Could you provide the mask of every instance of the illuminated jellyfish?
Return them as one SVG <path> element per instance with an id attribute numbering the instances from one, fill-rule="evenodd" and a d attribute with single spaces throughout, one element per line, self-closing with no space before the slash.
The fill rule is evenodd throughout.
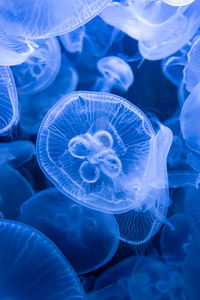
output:
<path id="1" fill-rule="evenodd" d="M 200 84 L 198 84 L 192 91 L 190 95 L 188 97 L 183 105 L 180 116 L 180 123 L 182 135 L 184 139 L 187 146 L 191 149 L 199 153 L 200 151 L 200 136 L 199 127 L 200 101 L 199 103 L 200 95 L 199 97 L 200 89 Z"/>
<path id="2" fill-rule="evenodd" d="M 61 191 L 75 201 L 83 205 L 103 212 L 114 213 L 120 213 L 132 209 L 139 211 L 149 206 L 154 206 L 155 202 L 153 198 L 147 203 L 147 196 L 151 187 L 154 183 L 154 170 L 156 158 L 156 138 L 155 133 L 147 117 L 135 106 L 123 98 L 111 94 L 91 92 L 75 92 L 65 96 L 52 107 L 45 117 L 39 131 L 37 141 L 37 156 L 40 167 L 49 180 Z"/>
<path id="3" fill-rule="evenodd" d="M 30 141 L 22 140 L 18 140 L 20 141 L 16 141 L 8 143 L 0 143 L 0 165 L 6 163 L 8 163 L 14 167 L 17 168 L 21 166 L 32 159 L 32 158 L 35 154 L 35 145 Z"/>
<path id="4" fill-rule="evenodd" d="M 114 88 L 115 88 L 123 92 L 126 92 L 133 83 L 134 79 L 134 76 L 131 67 L 125 61 L 120 58 L 116 56 L 109 56 L 101 58 L 98 62 L 97 67 L 98 71 L 102 74 L 102 76 L 97 78 L 94 88 L 95 91 L 104 92 L 109 92 Z"/>
<path id="5" fill-rule="evenodd" d="M 47 88 L 54 80 L 58 74 L 61 62 L 61 53 L 59 44 L 56 38 L 52 38 L 50 39 L 46 39 L 37 41 L 38 47 L 33 53 L 33 54 L 28 57 L 26 61 L 19 65 L 12 67 L 12 71 L 14 76 L 18 93 L 26 95 L 34 94 Z"/>
<path id="6" fill-rule="evenodd" d="M 121 240 L 128 242 L 129 244 L 136 245 L 142 244 L 148 242 L 158 231 L 163 223 L 163 222 L 167 224 L 172 230 L 174 228 L 166 218 L 167 211 L 170 203 L 168 191 L 167 169 L 166 162 L 167 157 L 172 141 L 172 133 L 170 129 L 166 127 L 161 124 L 158 124 L 160 128 L 159 129 L 156 136 L 157 144 L 157 152 L 155 171 L 152 166 L 151 176 L 154 180 L 155 184 L 150 187 L 148 192 L 145 196 L 146 207 L 143 210 L 142 207 L 138 210 L 133 209 L 129 211 L 122 214 L 116 214 L 115 217 L 118 223 L 120 232 L 120 236 Z"/>
<path id="7" fill-rule="evenodd" d="M 62 54 L 61 65 L 60 69 L 55 79 L 49 87 L 42 91 L 34 95 L 25 96 L 23 95 L 19 95 L 20 117 L 20 126 L 25 133 L 32 134 L 37 134 L 39 128 L 41 124 L 42 120 L 49 109 L 64 95 L 75 90 L 77 86 L 78 82 L 78 75 L 77 71 L 71 62 L 67 58 L 66 54 Z"/>
<path id="8" fill-rule="evenodd" d="M 148 300 L 155 299 L 167 299 L 171 300 L 178 299 L 186 299 L 186 294 L 184 288 L 184 283 L 183 274 L 176 268 L 163 262 L 160 257 L 149 256 L 145 257 L 139 257 L 138 262 L 133 270 L 132 274 L 130 278 L 129 287 L 131 296 L 131 299 L 137 300 L 142 299 Z"/>
<path id="9" fill-rule="evenodd" d="M 0 0 L 0 31 L 4 29 L 8 35 L 20 38 L 37 39 L 51 37 L 63 34 L 74 30 L 87 22 L 99 13 L 111 0 L 93 0 L 89 1 L 85 0 L 81 1 L 77 0 L 70 1 L 62 0 L 58 2 L 53 0 L 46 0 L 40 1 L 31 0 L 27 2 L 26 0 L 17 0 L 17 4 L 15 0 Z"/>
<path id="10" fill-rule="evenodd" d="M 86 273 L 102 266 L 108 262 L 114 255 L 117 250 L 119 242 L 119 231 L 117 223 L 115 219 L 112 215 L 102 213 L 89 209 L 78 204 L 71 200 L 54 188 L 51 188 L 43 191 L 35 195 L 23 204 L 20 210 L 19 220 L 37 229 L 51 239 L 62 252 L 78 274 Z"/>
<path id="11" fill-rule="evenodd" d="M 34 193 L 33 189 L 29 183 L 18 171 L 14 169 L 10 166 L 6 164 L 1 164 L 0 167 L 0 210 L 3 216 L 8 219 L 16 219 L 17 216 L 19 212 L 21 204 L 26 200 L 30 198 Z"/>
<path id="12" fill-rule="evenodd" d="M 63 35 L 59 36 L 60 41 L 61 39 L 62 44 L 66 50 L 67 52 L 74 53 L 81 53 L 83 49 L 83 44 L 85 36 L 85 26 L 81 26 L 75 30 L 67 33 Z"/>
<path id="13" fill-rule="evenodd" d="M 192 92 L 192 91 L 199 82 L 200 84 L 200 71 L 199 73 L 200 65 L 199 61 L 200 57 L 200 36 L 199 36 L 197 37 L 196 37 L 187 55 L 188 60 L 186 66 L 185 64 L 184 72 L 184 76 L 183 80 L 185 84 L 187 91 Z"/>
<path id="14" fill-rule="evenodd" d="M 190 6 L 178 7 L 171 6 L 161 1 L 155 1 L 135 0 L 137 1 L 123 2 L 113 2 L 102 11 L 100 15 L 107 23 L 120 29 L 133 38 L 139 40 L 139 50 L 143 57 L 150 60 L 156 60 L 164 58 L 178 51 L 191 39 L 198 29 L 200 22 L 200 4 L 199 0 L 193 2 Z"/>
<path id="15" fill-rule="evenodd" d="M 68 262 L 54 244 L 38 231 L 26 225 L 16 222 L 5 220 L 0 220 L 0 234 L 1 244 L 0 265 L 1 263 L 0 278 L 1 282 L 0 289 L 1 299 L 19 299 L 23 300 L 48 299 L 57 300 L 72 299 L 76 300 L 86 299 L 78 278 Z"/>
<path id="16" fill-rule="evenodd" d="M 161 0 L 167 4 L 174 6 L 183 6 L 188 5 L 194 2 L 196 0 Z"/>
<path id="17" fill-rule="evenodd" d="M 162 256 L 167 262 L 171 262 L 176 264 L 180 263 L 182 264 L 186 257 L 186 254 L 184 250 L 184 246 L 188 241 L 189 237 L 191 233 L 191 229 L 187 219 L 186 215 L 182 213 L 178 213 L 180 214 L 176 214 L 169 218 L 169 220 L 174 227 L 174 231 L 172 231 L 166 226 L 164 226 L 161 232 L 161 237 L 160 241 L 161 251 Z"/>
<path id="18" fill-rule="evenodd" d="M 9 133 L 13 127 L 17 124 L 19 117 L 18 105 L 18 101 L 16 89 L 15 84 L 12 73 L 9 67 L 0 66 L 0 99 L 1 97 L 0 106 L 0 135 L 4 135 L 8 134 L 9 136 Z"/>

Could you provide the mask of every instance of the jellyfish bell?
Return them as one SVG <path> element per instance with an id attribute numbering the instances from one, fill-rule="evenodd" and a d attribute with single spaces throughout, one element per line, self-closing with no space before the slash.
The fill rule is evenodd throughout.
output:
<path id="1" fill-rule="evenodd" d="M 167 4 L 168 4 L 172 6 L 183 6 L 188 5 L 194 2 L 196 0 L 161 0 Z"/>
<path id="2" fill-rule="evenodd" d="M 40 128 L 37 140 L 37 153 L 39 165 L 44 173 L 59 190 L 81 204 L 100 211 L 111 213 L 118 213 L 129 210 L 132 208 L 140 209 L 143 200 L 139 193 L 145 193 L 149 186 L 148 184 L 151 180 L 152 164 L 155 163 L 156 143 L 156 137 L 153 129 L 147 117 L 135 106 L 123 98 L 111 94 L 90 92 L 76 92 L 65 96 L 48 112 Z"/>

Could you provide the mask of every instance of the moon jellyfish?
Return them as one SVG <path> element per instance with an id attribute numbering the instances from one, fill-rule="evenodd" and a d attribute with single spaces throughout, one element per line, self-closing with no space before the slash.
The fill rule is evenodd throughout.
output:
<path id="1" fill-rule="evenodd" d="M 0 210 L 4 217 L 8 219 L 16 219 L 17 216 L 19 212 L 21 204 L 26 200 L 30 198 L 34 193 L 34 192 L 31 186 L 27 180 L 16 170 L 6 164 L 1 164 L 0 167 Z"/>
<path id="2" fill-rule="evenodd" d="M 113 213 L 120 213 L 134 208 L 137 211 L 154 204 L 146 202 L 146 196 L 154 183 L 154 168 L 156 157 L 156 138 L 155 133 L 147 117 L 134 105 L 122 98 L 111 94 L 88 92 L 76 92 L 65 96 L 49 111 L 44 119 L 39 131 L 37 141 L 37 154 L 40 167 L 49 180 L 61 191 L 75 201 L 90 208 L 104 212 Z"/>
<path id="3" fill-rule="evenodd" d="M 19 65 L 12 67 L 12 71 L 14 76 L 18 93 L 26 95 L 31 95 L 43 90 L 49 86 L 54 80 L 58 74 L 61 62 L 61 53 L 59 44 L 56 38 L 52 38 L 50 39 L 46 39 L 37 41 L 38 47 L 31 56 L 30 55 L 26 61 Z"/>
<path id="4" fill-rule="evenodd" d="M 32 158 L 35 154 L 35 146 L 32 142 L 23 140 L 18 140 L 20 141 L 16 141 L 8 143 L 0 143 L 0 165 L 6 163 L 8 163 L 14 167 L 17 168 L 21 166 L 27 162 L 32 159 Z"/>
<path id="5" fill-rule="evenodd" d="M 62 44 L 66 50 L 68 52 L 73 53 L 77 53 L 75 52 L 81 53 L 83 49 L 83 44 L 85 36 L 85 26 L 81 26 L 75 30 L 67 33 L 63 35 L 59 36 L 60 41 L 61 39 Z"/>
<path id="6" fill-rule="evenodd" d="M 13 126 L 17 124 L 19 117 L 18 105 L 18 101 L 16 89 L 15 84 L 12 73 L 9 67 L 0 66 L 0 99 L 1 97 L 0 106 L 0 135 L 4 135 L 9 134 L 9 130 L 10 132 Z"/>
<path id="7" fill-rule="evenodd" d="M 71 299 L 78 300 L 85 299 L 84 293 L 78 278 L 68 262 L 52 242 L 50 241 L 42 234 L 30 227 L 17 222 L 13 222 L 5 220 L 0 220 L 0 234 L 1 246 L 0 263 L 1 267 L 0 276 L 1 282 L 0 289 L 1 299 L 18 299 L 22 300 L 49 299 L 60 300 Z"/>
<path id="8" fill-rule="evenodd" d="M 49 109 L 64 95 L 75 90 L 77 86 L 78 82 L 78 75 L 77 71 L 65 54 L 62 54 L 61 66 L 59 71 L 55 79 L 49 87 L 42 91 L 34 95 L 19 95 L 20 117 L 20 126 L 25 133 L 30 134 L 37 134 L 39 128 L 41 124 L 42 120 Z"/>
<path id="9" fill-rule="evenodd" d="M 165 223 L 172 228 L 172 226 L 166 218 L 168 207 L 170 203 L 168 191 L 167 169 L 166 162 L 167 157 L 172 141 L 172 133 L 170 129 L 161 124 L 156 137 L 157 143 L 157 147 L 156 170 L 154 171 L 152 170 L 151 176 L 154 176 L 154 181 L 156 184 L 151 186 L 145 198 L 146 207 L 139 210 L 131 210 L 125 213 L 114 215 L 117 221 L 119 226 L 121 240 L 125 241 L 131 244 L 136 245 L 142 244 L 148 242 L 158 231 L 163 223 Z M 155 174 L 153 175 L 153 171 Z"/>
<path id="10" fill-rule="evenodd" d="M 95 84 L 94 89 L 96 91 L 106 92 L 110 92 L 111 91 L 113 87 L 123 92 L 126 92 L 133 83 L 134 79 L 134 76 L 130 66 L 123 60 L 121 58 L 114 56 L 108 56 L 102 58 L 98 61 L 97 66 L 98 71 L 102 74 L 102 77 L 98 77 Z"/>
<path id="11" fill-rule="evenodd" d="M 35 195 L 23 204 L 20 211 L 19 220 L 39 230 L 55 243 L 65 256 L 78 274 L 86 273 L 102 266 L 108 262 L 114 255 L 117 250 L 119 242 L 119 231 L 117 223 L 113 216 L 95 211 L 82 206 L 69 199 L 64 195 L 54 188 L 45 190 Z"/>
<path id="12" fill-rule="evenodd" d="M 200 139 L 199 124 L 200 118 L 199 120 L 200 108 L 199 98 L 200 88 L 200 84 L 198 84 L 192 91 L 190 95 L 188 97 L 183 105 L 180 116 L 180 123 L 182 135 L 186 143 L 189 148 L 195 151 L 200 152 Z"/>
<path id="13" fill-rule="evenodd" d="M 188 5 L 194 2 L 196 0 L 161 0 L 167 4 L 174 6 L 183 6 Z"/>
<path id="14" fill-rule="evenodd" d="M 63 34 L 74 30 L 87 22 L 99 13 L 112 0 L 95 0 L 89 1 L 85 0 L 81 1 L 77 0 L 70 1 L 60 0 L 59 2 L 52 0 L 45 0 L 41 1 L 37 0 L 29 0 L 28 3 L 24 0 L 17 0 L 17 4 L 15 0 L 1 0 L 0 3 L 0 29 L 6 28 L 6 33 L 11 36 L 22 38 L 23 37 L 29 39 L 37 39 L 51 37 Z"/>
<path id="15" fill-rule="evenodd" d="M 184 244 L 187 243 L 189 237 L 191 233 L 191 229 L 188 223 L 188 221 L 186 215 L 182 214 L 177 214 L 173 216 L 169 218 L 169 220 L 176 230 L 172 231 L 165 225 L 162 230 L 161 233 L 161 237 L 160 241 L 161 251 L 162 255 L 167 262 L 171 262 L 176 264 L 180 263 L 182 264 L 186 257 L 186 253 L 184 251 Z"/>

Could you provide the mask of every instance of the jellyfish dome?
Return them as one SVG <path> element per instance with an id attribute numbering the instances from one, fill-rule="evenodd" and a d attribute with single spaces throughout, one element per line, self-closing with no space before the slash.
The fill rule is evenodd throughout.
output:
<path id="1" fill-rule="evenodd" d="M 168 4 L 172 6 L 183 6 L 188 5 L 194 2 L 196 0 L 161 0 L 167 4 Z"/>
<path id="2" fill-rule="evenodd" d="M 36 230 L 20 223 L 6 220 L 0 220 L 0 227 L 1 250 L 0 257 L 0 282 L 1 280 L 0 289 L 1 299 L 17 299 L 21 300 L 50 299 L 58 300 L 71 299 L 85 299 L 84 293 L 76 275 L 69 263 L 59 251 L 54 244 L 43 235 Z"/>
<path id="3" fill-rule="evenodd" d="M 28 1 L 22 0 L 17 1 L 13 0 L 0 0 L 0 19 L 1 29 L 6 27 L 6 33 L 12 36 L 23 37 L 29 39 L 37 39 L 56 36 L 74 30 L 87 22 L 100 12 L 111 0 L 95 0 L 89 1 L 85 0 L 81 1 L 77 0 L 68 0 L 67 2 L 64 0 L 57 1 L 51 0 L 42 0 L 44 1 L 36 0 L 32 0 Z"/>
<path id="4" fill-rule="evenodd" d="M 0 66 L 0 95 L 1 99 L 0 104 L 0 135 L 4 135 L 9 133 L 14 125 L 16 125 L 19 119 L 18 102 L 17 94 L 15 84 L 12 73 L 9 67 Z"/>
<path id="5" fill-rule="evenodd" d="M 43 172 L 58 189 L 75 201 L 90 208 L 109 213 L 119 213 L 134 208 L 138 211 L 143 205 L 145 206 L 144 200 L 152 181 L 151 175 L 154 169 L 156 150 L 156 142 L 155 133 L 147 117 L 135 106 L 123 98 L 111 94 L 91 92 L 75 92 L 65 96 L 53 106 L 44 119 L 39 131 L 37 141 L 37 155 L 39 164 Z"/>

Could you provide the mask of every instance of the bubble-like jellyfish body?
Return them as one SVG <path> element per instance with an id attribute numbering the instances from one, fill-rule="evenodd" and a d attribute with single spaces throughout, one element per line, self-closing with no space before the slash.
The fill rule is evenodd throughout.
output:
<path id="1" fill-rule="evenodd" d="M 0 165 L 6 163 L 8 163 L 14 167 L 17 168 L 21 166 L 27 162 L 32 159 L 32 158 L 35 154 L 35 146 L 32 142 L 23 140 L 18 140 L 20 141 L 16 141 L 8 143 L 0 143 Z"/>
<path id="2" fill-rule="evenodd" d="M 60 69 L 57 76 L 50 86 L 44 90 L 34 95 L 25 96 L 23 95 L 19 95 L 20 117 L 20 126 L 25 133 L 30 134 L 37 134 L 38 130 L 45 115 L 52 106 L 64 95 L 68 93 L 72 92 L 76 89 L 78 82 L 78 74 L 76 69 L 73 65 L 67 58 L 65 54 L 62 54 L 61 65 Z"/>
<path id="3" fill-rule="evenodd" d="M 160 1 L 153 1 L 151 2 L 138 0 L 127 4 L 117 2 L 113 2 L 104 9 L 100 15 L 108 23 L 118 28 L 139 41 L 139 50 L 143 57 L 150 60 L 156 60 L 164 58 L 178 51 L 191 39 L 199 27 L 200 21 L 200 4 L 199 0 L 196 1 L 189 6 L 183 7 L 174 7 Z"/>
<path id="4" fill-rule="evenodd" d="M 111 94 L 90 92 L 76 92 L 65 96 L 58 102 L 54 106 L 47 114 L 40 128 L 37 140 L 37 154 L 39 164 L 42 170 L 52 183 L 62 192 L 83 205 L 101 211 L 111 213 L 120 213 L 134 208 L 138 210 L 149 204 L 144 202 L 145 196 L 148 193 L 149 187 L 152 183 L 152 164 L 155 164 L 156 140 L 154 131 L 148 119 L 138 108 L 122 98 Z"/>
<path id="5" fill-rule="evenodd" d="M 17 0 L 17 4 L 15 0 L 1 0 L 0 3 L 0 28 L 6 29 L 6 33 L 12 36 L 23 37 L 29 39 L 38 39 L 60 35 L 74 30 L 87 22 L 99 13 L 111 0 L 90 0 L 92 1 L 85 0 L 81 1 L 77 0 L 60 0 L 59 2 L 52 0 L 28 0 L 28 4 L 26 0 Z"/>
<path id="6" fill-rule="evenodd" d="M 0 165 L 0 210 L 3 216 L 8 219 L 16 219 L 17 216 L 19 212 L 20 207 L 23 202 L 31 197 L 34 193 L 32 188 L 28 181 L 22 176 L 19 172 L 8 165 L 4 164 Z"/>
<path id="7" fill-rule="evenodd" d="M 167 4 L 174 6 L 183 6 L 188 5 L 194 2 L 196 0 L 161 0 Z"/>
<path id="8" fill-rule="evenodd" d="M 199 64 L 200 56 L 200 36 L 198 36 L 194 41 L 187 55 L 188 59 L 186 66 L 185 64 L 184 73 L 183 71 L 184 76 L 183 81 L 187 90 L 187 91 L 191 92 L 200 81 L 200 70 L 199 72 L 200 66 L 200 62 Z"/>
<path id="9" fill-rule="evenodd" d="M 156 169 L 154 175 L 154 181 L 156 184 L 151 186 L 145 198 L 146 208 L 138 210 L 131 210 L 122 214 L 114 215 L 118 223 L 120 231 L 120 236 L 121 240 L 125 241 L 131 244 L 136 245 L 142 244 L 148 242 L 158 231 L 163 223 L 170 225 L 166 218 L 168 207 L 170 203 L 168 191 L 167 169 L 166 162 L 167 157 L 172 141 L 172 133 L 170 129 L 160 124 L 159 130 L 157 134 L 157 148 Z M 151 175 L 153 175 L 153 167 L 152 171 Z"/>
<path id="10" fill-rule="evenodd" d="M 98 61 L 97 66 L 98 71 L 102 74 L 102 77 L 98 77 L 95 84 L 94 89 L 96 91 L 106 92 L 110 92 L 114 86 L 117 89 L 123 91 L 121 92 L 126 92 L 133 83 L 134 79 L 133 71 L 132 70 L 130 66 L 122 59 L 116 56 L 108 56 L 102 58 Z"/>
<path id="11" fill-rule="evenodd" d="M 135 267 L 130 278 L 129 287 L 132 298 L 130 298 L 136 300 L 143 299 L 147 300 L 156 299 L 160 300 L 163 299 L 167 299 L 171 300 L 178 299 L 186 299 L 184 288 L 184 284 L 183 275 L 177 269 L 172 266 L 168 265 L 162 261 L 159 257 L 147 256 L 149 257 L 139 257 L 138 262 Z"/>
<path id="12" fill-rule="evenodd" d="M 38 48 L 34 51 L 32 55 L 30 55 L 26 61 L 19 65 L 12 67 L 12 71 L 14 76 L 18 93 L 26 95 L 31 95 L 43 90 L 49 86 L 54 80 L 58 74 L 61 62 L 61 53 L 59 44 L 56 38 L 52 38 L 50 39 L 38 40 L 37 42 Z"/>
<path id="13" fill-rule="evenodd" d="M 108 262 L 114 255 L 117 250 L 119 242 L 119 231 L 117 223 L 115 219 L 112 215 L 101 213 L 87 208 L 78 204 L 71 200 L 54 188 L 51 188 L 43 191 L 35 195 L 23 204 L 20 210 L 19 220 L 37 229 L 51 239 L 62 252 L 78 274 L 86 273 L 100 267 Z"/>
<path id="14" fill-rule="evenodd" d="M 12 73 L 9 67 L 0 66 L 0 100 L 1 98 L 0 105 L 0 135 L 4 135 L 9 134 L 9 130 L 10 132 L 13 126 L 17 124 L 19 117 L 18 105 L 18 101 L 16 89 L 15 84 Z"/>
<path id="15" fill-rule="evenodd" d="M 186 143 L 189 148 L 195 151 L 200 152 L 200 133 L 199 129 L 200 121 L 199 117 L 200 113 L 200 84 L 198 84 L 192 91 L 190 95 L 188 97 L 183 105 L 181 112 L 180 119 L 180 123 L 182 135 Z"/>
<path id="16" fill-rule="evenodd" d="M 0 220 L 0 234 L 1 244 L 0 265 L 1 263 L 0 278 L 1 283 L 0 288 L 1 299 L 13 299 L 28 300 L 42 299 L 63 300 L 68 299 L 72 300 L 85 299 L 84 293 L 78 278 L 68 262 L 54 244 L 43 235 L 29 226 L 16 222 L 4 220 Z"/>
<path id="17" fill-rule="evenodd" d="M 174 227 L 175 228 L 172 232 L 166 225 L 162 229 L 160 242 L 161 250 L 162 255 L 167 262 L 171 262 L 177 264 L 177 263 L 181 263 L 182 264 L 186 257 L 186 253 L 184 251 L 184 244 L 187 243 L 189 237 L 191 233 L 191 229 L 188 222 L 187 218 L 185 214 L 175 214 L 175 215 L 169 218 L 169 220 Z"/>

